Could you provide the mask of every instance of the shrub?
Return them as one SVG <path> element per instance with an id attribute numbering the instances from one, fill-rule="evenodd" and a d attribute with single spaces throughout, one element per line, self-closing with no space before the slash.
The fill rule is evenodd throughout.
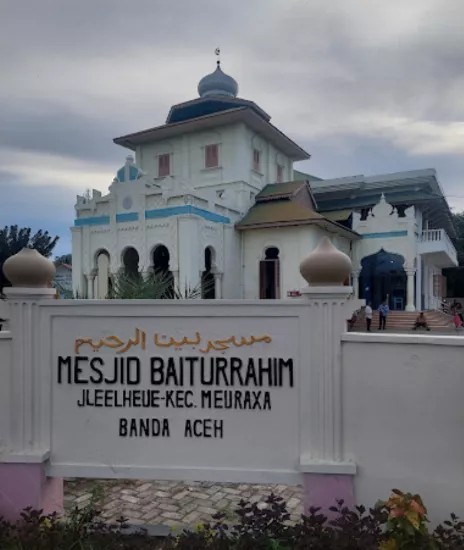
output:
<path id="1" fill-rule="evenodd" d="M 318 508 L 313 508 L 294 525 L 289 522 L 290 517 L 282 498 L 272 495 L 267 498 L 265 507 L 242 501 L 238 506 L 235 523 L 227 522 L 222 514 L 218 514 L 210 524 L 203 524 L 191 531 L 184 531 L 161 540 L 151 537 L 144 530 L 128 533 L 124 517 L 114 526 L 105 525 L 93 504 L 82 510 L 74 509 L 65 520 L 53 515 L 46 516 L 30 509 L 24 511 L 21 522 L 14 524 L 0 520 L 0 549 L 5 550 L 200 550 L 426 550 L 462 550 L 464 546 L 464 525 L 455 515 L 431 532 L 427 528 L 427 511 L 419 496 L 394 490 L 389 500 L 368 510 L 361 505 L 350 511 L 341 500 L 332 510 L 336 519 L 329 520 Z"/>

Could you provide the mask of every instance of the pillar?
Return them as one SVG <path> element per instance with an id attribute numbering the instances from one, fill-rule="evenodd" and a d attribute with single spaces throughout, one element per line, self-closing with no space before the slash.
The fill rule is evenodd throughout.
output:
<path id="1" fill-rule="evenodd" d="M 355 507 L 355 486 L 356 464 L 345 458 L 343 448 L 342 388 L 342 367 L 341 336 L 347 329 L 347 321 L 355 310 L 364 305 L 364 301 L 353 298 L 353 288 L 343 284 L 352 272 L 350 258 L 335 248 L 325 236 L 318 247 L 301 263 L 300 272 L 309 285 L 300 292 L 308 305 L 307 325 L 304 338 L 308 338 L 311 351 L 309 362 L 302 371 L 300 385 L 306 388 L 308 397 L 306 411 L 308 419 L 302 427 L 300 439 L 300 470 L 303 475 L 303 482 L 306 513 L 310 507 L 319 507 L 324 514 L 332 518 L 335 514 L 328 509 L 336 504 L 338 500 L 343 500 L 346 506 Z"/>
<path id="2" fill-rule="evenodd" d="M 222 278 L 223 274 L 221 273 L 214 273 L 215 293 L 215 298 L 218 299 L 222 299 Z"/>
<path id="3" fill-rule="evenodd" d="M 360 272 L 361 271 L 357 270 L 356 271 L 352 271 L 352 281 L 353 291 L 355 298 L 359 298 L 359 278 Z"/>
<path id="4" fill-rule="evenodd" d="M 179 289 L 180 289 L 180 285 L 179 270 L 176 270 L 171 273 L 173 273 L 174 281 L 174 287 L 176 291 Z"/>
<path id="5" fill-rule="evenodd" d="M 203 260 L 204 252 L 200 247 L 199 231 L 198 226 L 198 222 L 195 218 L 187 216 L 178 216 L 178 238 L 179 246 L 178 250 L 179 266 L 179 289 L 183 294 L 190 289 L 193 289 L 199 285 L 201 280 L 199 277 L 200 269 L 200 259 Z"/>
<path id="6" fill-rule="evenodd" d="M 42 403 L 38 396 L 41 390 L 42 378 L 40 374 L 40 340 L 37 336 L 40 319 L 41 302 L 55 298 L 55 289 L 46 287 L 54 277 L 55 269 L 52 261 L 46 259 L 34 250 L 24 249 L 6 261 L 3 268 L 5 275 L 13 286 L 4 290 L 9 306 L 10 315 L 9 324 L 13 336 L 11 365 L 1 365 L 10 371 L 10 379 L 6 379 L 11 400 L 0 402 L 0 413 L 3 418 L 8 418 L 10 422 L 3 424 L 5 430 L 0 435 L 2 442 L 2 452 L 0 456 L 0 515 L 10 520 L 19 520 L 21 512 L 27 507 L 37 510 L 43 510 L 45 514 L 54 512 L 63 513 L 63 480 L 59 478 L 47 478 L 46 467 L 49 456 L 50 441 L 47 437 L 47 420 Z"/>
<path id="7" fill-rule="evenodd" d="M 417 264 L 416 279 L 416 309 L 420 311 L 424 308 L 422 301 L 422 292 L 423 286 L 422 279 L 423 275 L 422 270 L 422 256 L 418 254 L 416 260 Z"/>
<path id="8" fill-rule="evenodd" d="M 406 311 L 411 312 L 416 311 L 415 304 L 414 287 L 415 273 L 415 269 L 406 269 L 407 281 L 407 290 Z"/>
<path id="9" fill-rule="evenodd" d="M 91 274 L 92 275 L 86 275 L 87 281 L 87 298 L 89 299 L 93 299 L 94 297 L 94 282 L 95 276 Z"/>

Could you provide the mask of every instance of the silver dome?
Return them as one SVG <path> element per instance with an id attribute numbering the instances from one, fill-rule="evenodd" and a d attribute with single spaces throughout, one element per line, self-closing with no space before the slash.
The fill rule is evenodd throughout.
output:
<path id="1" fill-rule="evenodd" d="M 219 61 L 216 70 L 212 73 L 202 78 L 198 85 L 198 92 L 201 97 L 206 97 L 212 95 L 223 95 L 232 97 L 236 97 L 238 93 L 238 84 L 233 78 L 226 74 L 221 69 Z"/>

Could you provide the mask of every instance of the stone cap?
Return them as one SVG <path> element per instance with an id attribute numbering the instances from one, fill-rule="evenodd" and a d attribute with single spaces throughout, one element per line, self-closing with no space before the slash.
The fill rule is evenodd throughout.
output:
<path id="1" fill-rule="evenodd" d="M 56 270 L 54 263 L 40 254 L 36 250 L 28 248 L 23 248 L 20 252 L 8 258 L 3 265 L 3 273 L 13 287 L 28 288 L 34 289 L 37 288 L 47 288 L 55 276 Z"/>
<path id="2" fill-rule="evenodd" d="M 350 277 L 352 265 L 351 259 L 332 244 L 327 236 L 324 236 L 319 243 L 315 250 L 308 255 L 300 264 L 300 272 L 302 276 L 307 282 L 309 286 L 343 286 L 346 280 Z"/>

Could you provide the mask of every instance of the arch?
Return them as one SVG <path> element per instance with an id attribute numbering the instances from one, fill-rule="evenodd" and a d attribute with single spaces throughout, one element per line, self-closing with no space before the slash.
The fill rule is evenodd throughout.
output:
<path id="1" fill-rule="evenodd" d="M 128 246 L 123 250 L 122 255 L 122 263 L 125 274 L 132 277 L 139 277 L 139 261 L 140 259 L 138 251 L 132 246 Z"/>
<path id="2" fill-rule="evenodd" d="M 98 248 L 95 252 L 93 256 L 93 265 L 95 269 L 98 267 L 98 259 L 101 254 L 102 254 L 106 255 L 110 260 L 110 254 L 108 250 L 106 248 L 102 247 L 103 248 Z"/>
<path id="3" fill-rule="evenodd" d="M 264 249 L 263 257 L 259 265 L 259 281 L 260 299 L 280 299 L 280 251 L 278 247 L 274 246 L 269 246 Z"/>
<path id="4" fill-rule="evenodd" d="M 152 250 L 151 254 L 152 258 L 153 272 L 167 279 L 168 286 L 166 294 L 166 298 L 174 298 L 174 277 L 170 269 L 170 254 L 168 248 L 163 244 L 157 244 Z"/>
<path id="5" fill-rule="evenodd" d="M 95 291 L 94 293 L 96 298 L 101 299 L 107 298 L 112 286 L 112 283 L 110 271 L 110 253 L 105 249 L 99 249 L 95 254 L 94 260 L 96 275 Z"/>
<path id="6" fill-rule="evenodd" d="M 405 259 L 402 255 L 386 251 L 382 248 L 381 250 L 374 254 L 364 257 L 361 262 L 361 271 L 359 279 L 359 297 L 365 299 L 366 303 L 370 303 L 373 308 L 377 308 L 386 299 L 390 308 L 395 310 L 403 310 L 406 305 L 407 279 L 405 268 Z"/>
<path id="7" fill-rule="evenodd" d="M 204 253 L 204 270 L 201 276 L 201 295 L 203 299 L 216 299 L 215 278 L 214 274 L 216 253 L 212 246 L 206 246 Z"/>

